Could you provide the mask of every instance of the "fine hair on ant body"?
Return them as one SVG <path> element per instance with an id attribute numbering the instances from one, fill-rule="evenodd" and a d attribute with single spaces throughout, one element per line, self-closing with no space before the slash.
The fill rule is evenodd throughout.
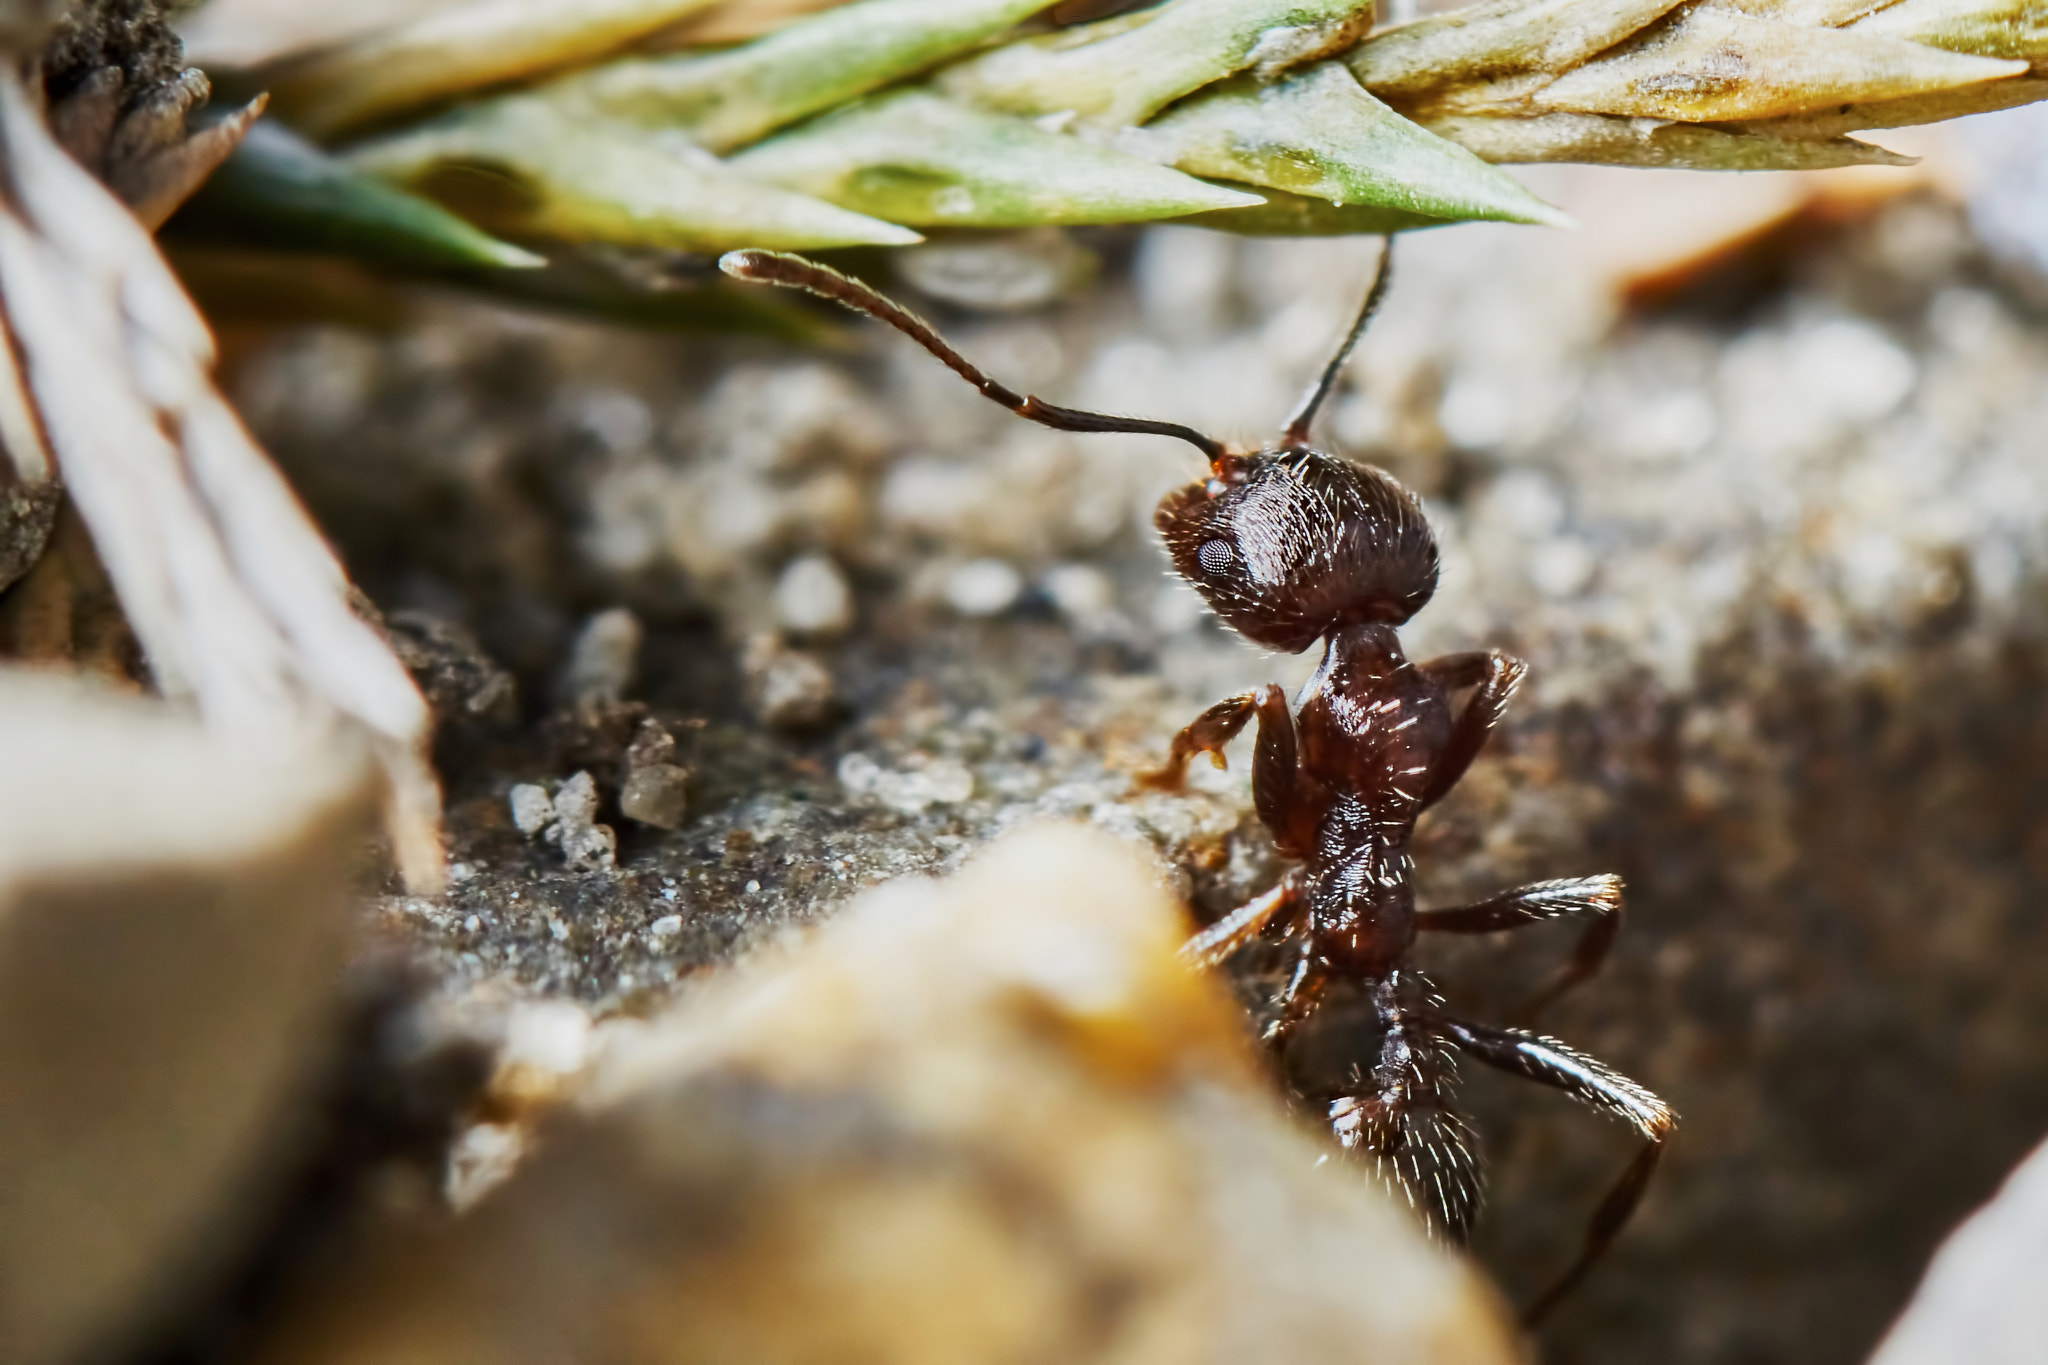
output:
<path id="1" fill-rule="evenodd" d="M 1584 1276 L 1625 1225 L 1648 1183 L 1676 1117 L 1657 1095 L 1596 1060 L 1538 1032 L 1459 1019 L 1409 960 L 1418 933 L 1484 934 L 1573 915 L 1589 920 L 1566 967 L 1519 1012 L 1526 1018 L 1596 972 L 1622 926 L 1621 879 L 1602 875 L 1528 884 L 1461 907 L 1417 910 L 1410 847 L 1418 817 L 1457 784 L 1497 724 L 1527 665 L 1498 651 L 1456 654 L 1417 664 L 1404 656 L 1396 631 L 1432 598 L 1440 571 L 1436 541 L 1416 499 L 1384 471 L 1325 454 L 1309 445 L 1311 425 L 1390 285 L 1391 241 L 1364 304 L 1338 350 L 1269 447 L 1242 451 L 1182 425 L 1064 409 L 1006 388 L 964 359 L 922 320 L 860 282 L 798 257 L 756 250 L 728 253 L 720 265 L 735 278 L 802 289 L 892 324 L 989 397 L 1024 418 L 1064 431 L 1161 434 L 1193 444 L 1210 463 L 1209 477 L 1167 494 L 1154 516 L 1175 567 L 1225 623 L 1254 644 L 1293 654 L 1323 642 L 1322 663 L 1291 704 L 1273 683 L 1216 702 L 1174 737 L 1166 766 L 1140 780 L 1157 789 L 1180 790 L 1189 759 L 1204 752 L 1221 768 L 1225 746 L 1256 718 L 1251 784 L 1254 809 L 1291 866 L 1277 885 L 1194 936 L 1182 951 L 1191 962 L 1213 967 L 1261 935 L 1279 934 L 1292 944 L 1293 965 L 1263 1038 L 1277 1058 L 1335 983 L 1350 984 L 1371 1007 L 1378 1051 L 1354 1064 L 1341 1085 L 1318 1095 L 1338 1144 L 1365 1159 L 1451 1242 L 1466 1241 L 1483 1193 L 1475 1133 L 1452 1103 L 1456 1053 L 1567 1094 L 1630 1125 L 1644 1144 L 1594 1211 L 1579 1255 L 1524 1313 L 1536 1323 Z M 1451 694 L 1470 689 L 1470 700 L 1454 714 Z"/>

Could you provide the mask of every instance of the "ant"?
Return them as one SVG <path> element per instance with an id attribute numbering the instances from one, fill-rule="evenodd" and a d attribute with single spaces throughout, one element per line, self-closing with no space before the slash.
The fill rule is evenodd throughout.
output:
<path id="1" fill-rule="evenodd" d="M 1226 624 L 1255 644 L 1291 654 L 1323 642 L 1323 662 L 1290 706 L 1280 686 L 1271 683 L 1217 702 L 1176 735 L 1165 767 L 1139 779 L 1155 789 L 1180 790 L 1190 758 L 1205 752 L 1221 768 L 1226 745 L 1257 718 L 1251 785 L 1254 806 L 1279 852 L 1295 863 L 1276 886 L 1194 936 L 1181 951 L 1191 963 L 1214 967 L 1262 934 L 1282 931 L 1293 943 L 1293 965 L 1262 1038 L 1278 1057 L 1334 983 L 1352 984 L 1370 1005 L 1379 1038 L 1376 1055 L 1353 1066 L 1336 1092 L 1319 1094 L 1338 1145 L 1362 1156 L 1448 1240 L 1465 1243 L 1479 1206 L 1483 1183 L 1474 1130 L 1452 1104 L 1456 1052 L 1559 1091 L 1627 1122 L 1645 1144 L 1594 1211 L 1579 1255 L 1523 1314 L 1534 1325 L 1579 1281 L 1623 1228 L 1645 1190 L 1676 1117 L 1658 1096 L 1598 1061 L 1536 1032 L 1458 1019 L 1409 959 L 1418 931 L 1479 935 L 1572 915 L 1590 917 L 1566 968 L 1521 1011 L 1526 1017 L 1595 973 L 1621 929 L 1621 879 L 1610 875 L 1536 882 L 1457 908 L 1416 909 L 1410 844 L 1418 818 L 1461 778 L 1500 719 L 1527 666 L 1499 651 L 1456 654 L 1415 665 L 1404 656 L 1396 631 L 1431 599 L 1440 573 L 1437 543 L 1416 499 L 1384 471 L 1328 455 L 1309 445 L 1312 424 L 1390 286 L 1390 240 L 1361 310 L 1333 357 L 1290 416 L 1276 445 L 1250 451 L 1228 446 L 1184 425 L 1071 410 L 1008 389 L 969 363 L 921 319 L 858 281 L 799 257 L 756 250 L 727 253 L 720 266 L 733 277 L 806 290 L 897 327 L 989 398 L 1022 417 L 1062 431 L 1161 434 L 1193 444 L 1209 462 L 1209 477 L 1167 494 L 1154 516 L 1175 567 Z M 1470 689 L 1470 700 L 1454 715 L 1451 694 Z"/>

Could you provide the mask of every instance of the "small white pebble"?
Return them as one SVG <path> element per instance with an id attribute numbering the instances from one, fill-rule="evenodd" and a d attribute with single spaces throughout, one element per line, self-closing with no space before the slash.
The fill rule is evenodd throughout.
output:
<path id="1" fill-rule="evenodd" d="M 482 927 L 482 922 L 479 916 L 472 914 L 463 919 L 463 927 L 465 931 L 472 934 L 480 931 Z"/>
<path id="2" fill-rule="evenodd" d="M 679 915 L 666 915 L 654 920 L 650 926 L 649 931 L 651 937 L 658 940 L 670 939 L 681 932 L 682 920 Z M 672 899 L 673 893 L 665 893 Z"/>
<path id="3" fill-rule="evenodd" d="M 1591 580 L 1597 567 L 1593 553 L 1584 543 L 1574 539 L 1559 537 L 1541 542 L 1531 553 L 1529 565 L 1530 578 L 1539 591 L 1552 598 L 1569 598 L 1580 592 Z"/>
<path id="4" fill-rule="evenodd" d="M 775 608 L 779 624 L 796 634 L 828 636 L 841 634 L 853 624 L 853 597 L 843 573 L 828 555 L 806 555 L 791 562 L 782 573 L 775 590 Z"/>
<path id="5" fill-rule="evenodd" d="M 1175 635 L 1195 628 L 1204 620 L 1206 608 L 1201 598 L 1186 583 L 1172 581 L 1161 586 L 1153 598 L 1149 613 L 1151 626 L 1162 635 Z"/>
<path id="6" fill-rule="evenodd" d="M 562 1001 L 548 1001 L 519 1006 L 507 1016 L 505 1042 L 498 1061 L 502 1068 L 520 1064 L 546 1073 L 565 1075 L 578 1071 L 588 1062 L 592 1035 L 592 1021 L 581 1007 Z"/>
<path id="7" fill-rule="evenodd" d="M 622 607 L 599 612 L 588 620 L 575 641 L 563 678 L 562 691 L 568 701 L 579 703 L 620 701 L 632 684 L 645 631 L 634 613 Z"/>
<path id="8" fill-rule="evenodd" d="M 472 880 L 477 874 L 475 868 L 466 862 L 456 862 L 449 865 L 448 872 L 449 881 L 453 884 L 461 884 Z"/>
<path id="9" fill-rule="evenodd" d="M 760 891 L 761 886 L 760 881 L 751 879 L 745 883 L 744 891 L 748 894 L 755 894 Z"/>
<path id="10" fill-rule="evenodd" d="M 1081 564 L 1061 564 L 1049 570 L 1042 579 L 1042 587 L 1057 609 L 1071 621 L 1090 621 L 1114 607 L 1114 587 L 1107 575 L 1095 568 Z"/>
<path id="11" fill-rule="evenodd" d="M 446 1192 L 450 1205 L 457 1211 L 468 1209 L 485 1193 L 508 1177 L 517 1166 L 524 1149 L 524 1140 L 519 1129 L 510 1125 L 478 1124 L 464 1131 L 451 1146 L 448 1159 Z"/>
<path id="12" fill-rule="evenodd" d="M 1024 587 L 1022 578 L 1015 568 L 1002 560 L 985 558 L 964 564 L 947 576 L 943 591 L 947 604 L 962 615 L 972 617 L 994 617 L 1007 611 L 1016 603 Z"/>
<path id="13" fill-rule="evenodd" d="M 550 935 L 556 942 L 566 942 L 570 936 L 570 931 L 566 923 L 557 918 L 550 918 L 547 923 Z"/>
<path id="14" fill-rule="evenodd" d="M 552 801 L 545 789 L 535 784 L 518 784 L 511 789 L 509 800 L 513 822 L 520 832 L 530 838 L 536 836 L 555 819 Z"/>
<path id="15" fill-rule="evenodd" d="M 568 823 L 587 823 L 595 816 L 597 797 L 594 779 L 588 771 L 580 771 L 558 786 L 553 803 L 553 811 L 556 818 Z"/>

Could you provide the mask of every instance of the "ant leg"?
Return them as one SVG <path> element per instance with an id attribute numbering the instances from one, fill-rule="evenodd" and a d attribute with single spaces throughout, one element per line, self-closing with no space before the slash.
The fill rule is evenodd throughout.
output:
<path id="1" fill-rule="evenodd" d="M 1425 809 L 1440 799 L 1460 780 L 1501 718 L 1507 704 L 1528 671 L 1526 663 L 1498 651 L 1445 656 L 1418 666 L 1448 690 L 1457 690 L 1469 686 L 1478 688 L 1455 723 L 1449 742 L 1426 779 L 1419 807 Z"/>
<path id="2" fill-rule="evenodd" d="M 1419 1094 L 1406 1078 L 1392 1083 L 1376 1073 L 1371 1094 L 1338 1096 L 1329 1105 L 1329 1120 L 1335 1140 L 1345 1151 L 1369 1157 L 1378 1179 L 1423 1216 L 1430 1227 L 1456 1246 L 1466 1245 L 1483 1198 L 1484 1180 L 1478 1137 L 1470 1124 L 1436 1089 Z"/>
<path id="3" fill-rule="evenodd" d="M 1328 982 L 1327 970 L 1317 963 L 1313 955 L 1313 939 L 1304 938 L 1295 970 L 1279 997 L 1280 1013 L 1264 1030 L 1262 1040 L 1278 1054 L 1293 1033 L 1314 1009 Z"/>
<path id="4" fill-rule="evenodd" d="M 1278 885 L 1232 912 L 1189 939 L 1179 950 L 1182 960 L 1193 966 L 1206 968 L 1218 965 L 1255 937 L 1277 917 L 1290 918 L 1300 905 L 1299 887 L 1291 871 Z"/>
<path id="5" fill-rule="evenodd" d="M 1602 875 L 1583 878 L 1545 881 L 1514 888 L 1482 901 L 1459 907 L 1417 912 L 1417 931 L 1477 934 L 1510 929 L 1573 914 L 1588 914 L 1594 917 L 1582 933 L 1566 966 L 1545 986 L 1514 1010 L 1515 1018 L 1527 1020 L 1597 972 L 1619 934 L 1623 922 L 1622 881 L 1618 876 Z"/>
<path id="6" fill-rule="evenodd" d="M 1207 753 L 1217 769 L 1228 768 L 1224 749 L 1242 730 L 1259 707 L 1262 688 L 1233 695 L 1212 705 L 1174 736 L 1166 763 L 1159 769 L 1138 775 L 1140 786 L 1167 792 L 1178 792 L 1184 789 L 1187 763 L 1197 753 Z"/>
<path id="7" fill-rule="evenodd" d="M 1299 856 L 1312 838 L 1317 809 L 1314 783 L 1300 771 L 1294 720 L 1284 690 L 1273 683 L 1218 701 L 1174 737 L 1166 765 L 1137 777 L 1139 786 L 1169 792 L 1184 790 L 1186 765 L 1194 754 L 1207 752 L 1218 769 L 1227 767 L 1223 750 L 1256 713 L 1258 726 L 1252 766 L 1252 794 L 1255 811 L 1273 836 L 1277 849 L 1288 856 Z"/>
<path id="8" fill-rule="evenodd" d="M 1645 1145 L 1595 1209 L 1579 1256 L 1523 1313 L 1524 1324 L 1535 1326 L 1585 1276 L 1626 1224 L 1642 1196 L 1677 1118 L 1667 1104 L 1652 1092 L 1600 1062 L 1549 1038 L 1519 1029 L 1502 1029 L 1440 1018 L 1435 1022 L 1449 1042 L 1480 1062 L 1560 1090 L 1583 1103 L 1621 1117 L 1643 1137 Z"/>

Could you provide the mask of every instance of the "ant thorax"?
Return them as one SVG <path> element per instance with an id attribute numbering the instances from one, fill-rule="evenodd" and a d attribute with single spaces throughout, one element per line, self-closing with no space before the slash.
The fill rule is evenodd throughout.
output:
<path id="1" fill-rule="evenodd" d="M 1407 951 L 1414 935 L 1411 837 L 1422 808 L 1426 779 L 1449 744 L 1454 719 L 1445 688 L 1407 661 L 1392 626 L 1376 623 L 1342 627 L 1328 637 L 1322 664 L 1296 700 L 1301 772 L 1328 793 L 1313 838 L 1308 893 L 1312 926 L 1331 965 L 1364 976 L 1391 970 Z"/>

